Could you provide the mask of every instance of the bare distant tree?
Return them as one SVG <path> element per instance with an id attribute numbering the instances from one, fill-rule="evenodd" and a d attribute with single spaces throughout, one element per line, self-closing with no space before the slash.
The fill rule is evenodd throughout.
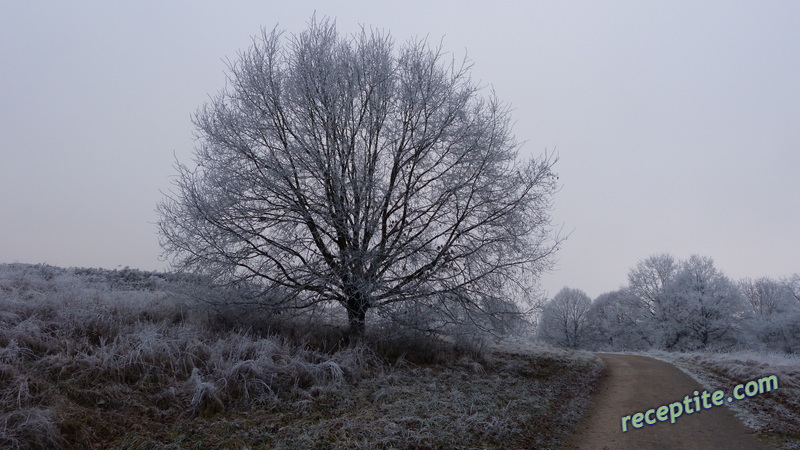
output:
<path id="1" fill-rule="evenodd" d="M 539 337 L 543 340 L 558 345 L 575 348 L 585 345 L 590 336 L 591 324 L 590 310 L 592 302 L 586 293 L 578 289 L 565 288 L 560 291 L 548 302 L 543 307 L 539 325 Z"/>
<path id="2" fill-rule="evenodd" d="M 308 30 L 286 38 L 280 31 L 264 32 L 229 67 L 228 85 L 193 116 L 200 144 L 195 153 L 196 169 L 179 163 L 176 187 L 159 205 L 162 244 L 177 266 L 214 274 L 222 281 L 246 280 L 260 284 L 277 307 L 300 308 L 336 302 L 346 310 L 352 335 L 363 335 L 368 310 L 411 323 L 430 316 L 442 327 L 449 322 L 472 321 L 488 327 L 502 324 L 506 315 L 519 313 L 514 303 L 550 264 L 559 241 L 550 228 L 549 210 L 557 185 L 552 155 L 525 161 L 518 159 L 518 145 L 511 133 L 509 108 L 492 95 L 485 97 L 469 76 L 470 65 L 448 60 L 443 52 L 419 40 L 397 48 L 388 34 L 365 31 L 345 38 L 337 33 L 334 22 L 312 20 Z"/>

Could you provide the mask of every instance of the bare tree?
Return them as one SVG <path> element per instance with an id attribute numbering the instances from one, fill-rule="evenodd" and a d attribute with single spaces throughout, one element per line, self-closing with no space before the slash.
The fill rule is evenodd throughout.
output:
<path id="1" fill-rule="evenodd" d="M 520 312 L 514 303 L 550 265 L 559 240 L 550 227 L 549 210 L 557 185 L 552 154 L 525 161 L 518 158 L 519 145 L 511 134 L 509 107 L 492 95 L 485 98 L 470 77 L 470 64 L 448 60 L 441 48 L 432 48 L 424 41 L 412 41 L 397 49 L 388 34 L 365 30 L 352 36 L 340 37 L 333 22 L 312 20 L 308 30 L 286 37 L 281 31 L 263 31 L 250 48 L 229 64 L 228 85 L 194 115 L 200 145 L 195 152 L 196 169 L 177 162 L 176 188 L 159 205 L 162 245 L 178 267 L 213 273 L 221 282 L 248 281 L 262 285 L 266 298 L 284 308 L 301 308 L 337 302 L 346 310 L 352 335 L 363 335 L 368 310 L 414 324 L 422 317 L 436 318 L 428 327 L 468 320 L 487 327 L 503 323 L 503 317 Z"/>
<path id="2" fill-rule="evenodd" d="M 544 305 L 539 325 L 539 336 L 542 340 L 555 344 L 572 348 L 577 348 L 586 344 L 590 334 L 592 323 L 590 313 L 592 301 L 582 290 L 565 287 L 560 291 L 548 302 Z"/>

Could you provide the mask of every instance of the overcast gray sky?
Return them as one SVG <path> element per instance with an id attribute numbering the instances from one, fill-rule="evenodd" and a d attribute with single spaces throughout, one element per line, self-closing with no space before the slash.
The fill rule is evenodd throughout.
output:
<path id="1" fill-rule="evenodd" d="M 336 19 L 340 33 L 354 33 L 361 24 L 390 31 L 398 43 L 420 35 L 474 61 L 473 77 L 492 87 L 515 108 L 515 133 L 527 156 L 555 149 L 561 157 L 557 167 L 563 187 L 555 199 L 554 222 L 571 234 L 558 256 L 558 270 L 544 276 L 542 283 L 551 295 L 564 286 L 582 289 L 593 297 L 621 286 L 635 262 L 662 251 L 683 259 L 694 253 L 714 258 L 717 266 L 732 278 L 788 275 L 800 271 L 800 172 L 800 1 L 681 1 L 657 2 L 475 1 L 331 1 L 37 2 L 11 0 L 0 3 L 0 262 L 48 263 L 61 266 L 165 268 L 157 238 L 155 205 L 169 187 L 174 155 L 188 163 L 194 144 L 190 115 L 225 83 L 225 57 L 235 58 L 262 26 L 296 32 L 304 29 L 313 12 Z"/>

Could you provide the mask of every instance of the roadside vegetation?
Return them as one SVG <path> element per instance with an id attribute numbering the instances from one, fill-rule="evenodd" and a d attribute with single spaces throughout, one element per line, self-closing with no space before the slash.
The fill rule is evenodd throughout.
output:
<path id="1" fill-rule="evenodd" d="M 450 341 L 385 326 L 369 328 L 361 343 L 344 345 L 345 327 L 313 317 L 274 315 L 252 306 L 231 303 L 237 292 L 212 288 L 199 279 L 134 270 L 66 269 L 43 265 L 0 264 L 0 448 L 310 448 L 516 447 L 553 448 L 568 435 L 588 403 L 588 398 L 603 372 L 602 364 L 588 353 L 524 344 L 500 344 L 483 339 Z"/>

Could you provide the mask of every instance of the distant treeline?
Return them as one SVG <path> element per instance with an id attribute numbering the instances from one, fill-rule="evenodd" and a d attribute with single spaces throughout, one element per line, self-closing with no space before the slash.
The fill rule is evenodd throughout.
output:
<path id="1" fill-rule="evenodd" d="M 75 276 L 87 282 L 105 282 L 110 283 L 112 287 L 125 287 L 131 289 L 156 290 L 161 288 L 164 284 L 210 282 L 207 276 L 176 272 L 148 271 L 126 267 L 119 269 L 91 268 L 77 267 L 66 268 L 45 264 L 6 263 L 8 264 L 0 264 L 0 274 L 7 276 L 12 276 L 21 280 L 30 275 L 32 279 L 41 279 L 49 281 L 59 276 Z"/>
<path id="2" fill-rule="evenodd" d="M 716 268 L 711 258 L 693 255 L 688 260 L 677 260 L 669 254 L 658 254 L 641 261 L 628 272 L 628 284 L 621 289 L 600 295 L 593 302 L 582 290 L 565 287 L 544 305 L 539 318 L 538 335 L 544 341 L 567 347 L 614 351 L 657 349 L 672 351 L 708 350 L 721 351 L 738 349 L 800 353 L 800 274 L 781 279 L 762 278 L 733 281 Z"/>

